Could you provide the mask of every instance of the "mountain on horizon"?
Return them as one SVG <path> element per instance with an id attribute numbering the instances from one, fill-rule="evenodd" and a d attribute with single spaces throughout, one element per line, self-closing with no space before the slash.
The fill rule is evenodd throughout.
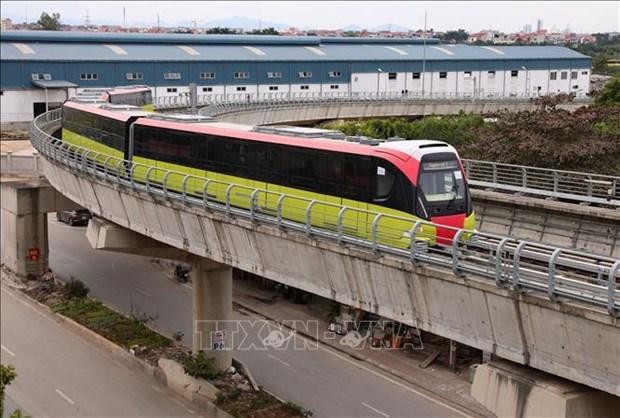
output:
<path id="1" fill-rule="evenodd" d="M 207 28 L 218 27 L 224 27 L 237 29 L 238 28 L 246 30 L 263 29 L 271 27 L 275 29 L 288 29 L 290 25 L 283 23 L 265 21 L 253 18 L 241 17 L 234 17 L 209 21 L 202 23 L 199 22 L 198 26 Z"/>

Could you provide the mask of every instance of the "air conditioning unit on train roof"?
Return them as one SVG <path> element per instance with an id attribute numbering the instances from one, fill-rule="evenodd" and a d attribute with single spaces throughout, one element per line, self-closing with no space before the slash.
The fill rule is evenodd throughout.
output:
<path id="1" fill-rule="evenodd" d="M 272 134 L 283 135 L 298 137 L 318 139 L 324 138 L 329 139 L 335 139 L 340 140 L 345 138 L 344 134 L 338 131 L 324 129 L 303 127 L 284 125 L 275 125 L 271 126 L 254 126 L 252 131 L 256 132 Z"/>
<path id="2" fill-rule="evenodd" d="M 141 111 L 142 109 L 141 107 L 132 105 L 118 104 L 106 103 L 100 106 L 101 109 L 116 111 Z"/>
<path id="3" fill-rule="evenodd" d="M 345 139 L 346 142 L 353 142 L 361 144 L 366 145 L 376 146 L 380 144 L 385 141 L 379 139 L 371 138 L 364 136 L 346 136 Z"/>
<path id="4" fill-rule="evenodd" d="M 214 122 L 215 120 L 209 116 L 189 114 L 175 113 L 150 113 L 148 116 L 149 118 L 158 120 L 175 122 L 188 123 L 197 123 Z"/>

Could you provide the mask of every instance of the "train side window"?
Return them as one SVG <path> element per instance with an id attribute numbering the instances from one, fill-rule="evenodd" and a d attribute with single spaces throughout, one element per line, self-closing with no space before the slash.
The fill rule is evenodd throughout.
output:
<path id="1" fill-rule="evenodd" d="M 337 153 L 331 153 L 327 155 L 327 159 L 326 176 L 325 181 L 327 188 L 326 193 L 332 195 L 336 196 L 340 194 L 343 182 L 343 158 L 341 154 Z"/>
<path id="2" fill-rule="evenodd" d="M 370 162 L 369 158 L 362 157 L 355 155 L 348 155 L 344 157 L 343 172 L 343 179 L 341 191 L 343 197 L 350 199 L 364 201 L 364 202 L 368 201 L 370 181 Z"/>
<path id="3" fill-rule="evenodd" d="M 320 193 L 322 188 L 321 163 L 318 153 L 310 150 L 305 151 L 292 151 L 288 160 L 288 170 L 289 184 L 292 186 L 297 186 Z"/>
<path id="4" fill-rule="evenodd" d="M 390 196 L 394 185 L 395 175 L 394 171 L 391 164 L 385 164 L 384 162 L 380 162 L 376 165 L 375 178 L 375 188 L 374 192 L 373 201 L 378 202 L 387 200 Z"/>

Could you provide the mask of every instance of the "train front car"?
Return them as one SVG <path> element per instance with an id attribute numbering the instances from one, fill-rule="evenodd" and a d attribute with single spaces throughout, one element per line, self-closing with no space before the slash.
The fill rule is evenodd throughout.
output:
<path id="1" fill-rule="evenodd" d="M 411 159 L 400 164 L 400 168 L 409 179 L 414 187 L 414 214 L 418 217 L 437 225 L 444 225 L 452 228 L 436 227 L 436 244 L 450 245 L 456 232 L 453 228 L 475 230 L 475 216 L 465 174 L 456 149 L 448 144 L 439 141 L 427 140 L 411 140 L 381 143 L 380 148 L 397 150 L 411 156 Z"/>

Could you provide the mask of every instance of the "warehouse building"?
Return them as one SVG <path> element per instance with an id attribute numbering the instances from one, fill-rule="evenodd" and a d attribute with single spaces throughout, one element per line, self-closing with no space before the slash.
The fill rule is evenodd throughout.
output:
<path id="1" fill-rule="evenodd" d="M 0 37 L 1 69 L 1 116 L 3 125 L 28 122 L 38 114 L 61 103 L 81 90 L 138 84 L 151 86 L 155 98 L 187 94 L 189 83 L 197 83 L 199 93 L 221 97 L 243 94 L 251 98 L 257 95 L 383 93 L 436 95 L 451 94 L 500 97 L 570 93 L 582 96 L 588 93 L 591 65 L 591 58 L 566 48 L 553 46 L 482 46 L 441 44 L 431 39 L 332 38 L 230 35 L 134 34 L 27 31 L 5 31 Z"/>

